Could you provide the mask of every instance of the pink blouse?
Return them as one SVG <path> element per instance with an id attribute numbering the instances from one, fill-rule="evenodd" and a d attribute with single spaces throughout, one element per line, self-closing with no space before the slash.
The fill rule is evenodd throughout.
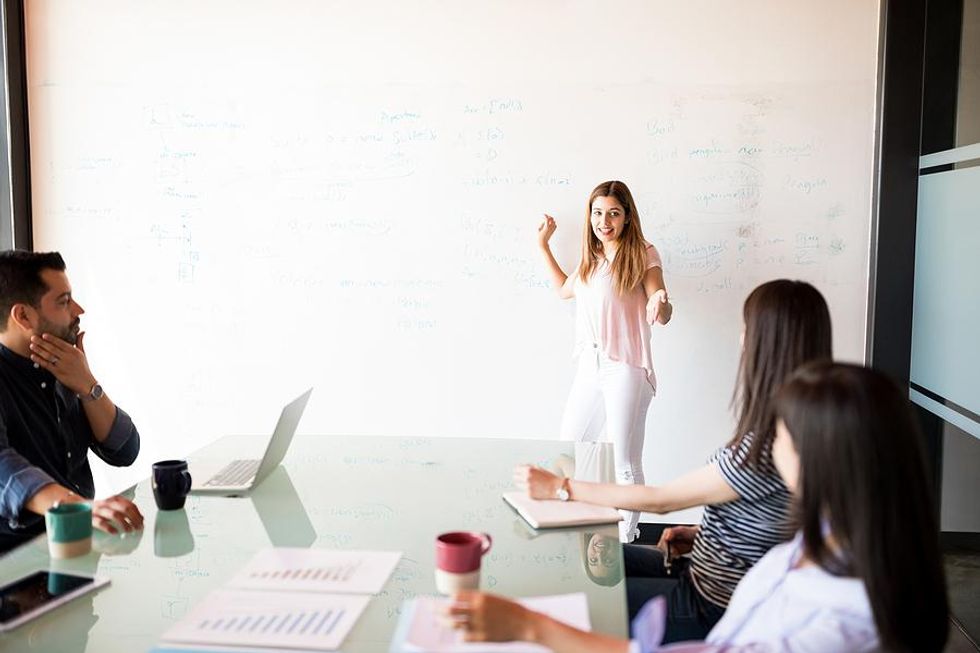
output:
<path id="1" fill-rule="evenodd" d="M 619 361 L 645 370 L 651 386 L 656 390 L 656 378 L 654 373 L 650 337 L 650 326 L 646 321 L 646 310 L 647 296 L 641 283 L 626 295 L 620 295 L 614 287 L 610 262 L 603 258 L 587 284 L 576 275 L 574 286 L 576 305 L 576 355 L 587 349 L 598 349 L 612 360 Z M 655 247 L 648 243 L 646 247 L 647 268 L 662 267 L 661 257 Z"/>

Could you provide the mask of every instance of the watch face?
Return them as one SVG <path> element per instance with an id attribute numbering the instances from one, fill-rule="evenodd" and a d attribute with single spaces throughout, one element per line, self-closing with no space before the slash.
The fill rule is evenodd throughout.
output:
<path id="1" fill-rule="evenodd" d="M 100 399 L 104 393 L 102 386 L 99 384 L 95 384 L 90 392 L 91 399 L 96 400 Z"/>
<path id="2" fill-rule="evenodd" d="M 558 499 L 562 501 L 568 501 L 569 497 L 569 491 L 563 487 L 558 490 Z"/>

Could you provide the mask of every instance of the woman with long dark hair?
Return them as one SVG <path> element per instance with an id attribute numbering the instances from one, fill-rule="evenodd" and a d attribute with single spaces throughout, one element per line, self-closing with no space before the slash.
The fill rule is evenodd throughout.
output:
<path id="1" fill-rule="evenodd" d="M 776 397 L 776 433 L 770 455 L 785 483 L 792 491 L 800 530 L 794 539 L 772 549 L 740 582 L 725 614 L 704 642 L 661 646 L 665 623 L 664 599 L 651 600 L 633 623 L 634 642 L 580 631 L 505 599 L 478 593 L 463 593 L 447 611 L 457 627 L 466 630 L 466 639 L 501 641 L 523 639 L 540 643 L 558 652 L 603 651 L 622 653 L 633 651 L 736 652 L 740 651 L 848 653 L 880 650 L 915 653 L 937 653 L 945 647 L 948 625 L 948 606 L 938 541 L 938 524 L 932 505 L 921 436 L 905 393 L 880 374 L 859 366 L 827 363 L 808 364 L 792 376 Z"/>
<path id="2" fill-rule="evenodd" d="M 798 468 L 799 476 L 795 481 L 800 532 L 791 547 L 798 557 L 794 569 L 810 567 L 828 583 L 845 588 L 848 579 L 861 586 L 869 602 L 881 648 L 888 651 L 941 651 L 945 643 L 948 625 L 948 608 L 931 487 L 926 470 L 923 437 L 905 394 L 883 375 L 855 365 L 811 365 L 800 370 L 777 396 L 777 414 L 781 421 L 773 456 L 784 478 Z M 856 600 L 861 592 L 841 589 Z"/>
<path id="3" fill-rule="evenodd" d="M 781 279 L 761 284 L 748 295 L 743 308 L 744 336 L 733 402 L 738 420 L 734 437 L 710 457 L 706 465 L 662 486 L 622 486 L 563 479 L 540 468 L 521 466 L 515 471 L 515 479 L 533 498 L 552 499 L 560 487 L 570 499 L 635 511 L 664 513 L 696 506 L 705 506 L 700 526 L 666 529 L 660 551 L 630 544 L 624 547 L 628 608 L 631 620 L 651 597 L 664 595 L 668 602 L 667 641 L 702 639 L 721 617 L 739 580 L 770 548 L 792 537 L 795 528 L 789 516 L 790 497 L 769 456 L 776 426 L 772 399 L 776 391 L 795 368 L 809 361 L 832 358 L 831 325 L 828 306 L 818 290 L 806 282 Z M 691 557 L 672 557 L 691 552 Z"/>

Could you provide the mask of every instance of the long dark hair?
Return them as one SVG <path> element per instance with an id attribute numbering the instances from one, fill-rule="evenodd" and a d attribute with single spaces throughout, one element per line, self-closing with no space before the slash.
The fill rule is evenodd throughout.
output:
<path id="1" fill-rule="evenodd" d="M 832 358 L 832 340 L 829 310 L 823 297 L 815 287 L 803 281 L 780 279 L 764 283 L 753 290 L 746 299 L 743 307 L 744 341 L 732 403 L 737 415 L 737 428 L 729 446 L 737 446 L 748 433 L 753 433 L 754 437 L 748 458 L 750 464 L 758 464 L 764 451 L 768 450 L 775 434 L 775 419 L 772 401 L 778 389 L 794 370 L 806 362 Z"/>
<path id="2" fill-rule="evenodd" d="M 948 605 L 939 549 L 938 526 L 927 475 L 922 438 L 906 395 L 881 374 L 859 366 L 825 363 L 808 365 L 796 372 L 777 395 L 776 412 L 790 433 L 801 462 L 798 490 L 798 510 L 806 556 L 833 575 L 858 576 L 863 582 L 871 603 L 882 648 L 889 651 L 942 651 L 947 637 Z M 828 547 L 825 537 L 827 529 L 844 554 L 838 555 Z"/>

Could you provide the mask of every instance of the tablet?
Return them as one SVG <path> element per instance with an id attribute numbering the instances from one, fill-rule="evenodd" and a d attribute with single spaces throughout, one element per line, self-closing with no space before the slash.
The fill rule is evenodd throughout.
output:
<path id="1" fill-rule="evenodd" d="M 0 632 L 8 631 L 75 598 L 109 583 L 109 578 L 94 578 L 57 572 L 37 571 L 5 585 L 0 590 Z"/>

